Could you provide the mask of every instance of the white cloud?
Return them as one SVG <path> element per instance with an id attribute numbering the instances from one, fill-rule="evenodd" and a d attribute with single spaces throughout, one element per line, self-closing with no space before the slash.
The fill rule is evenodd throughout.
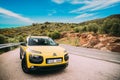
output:
<path id="1" fill-rule="evenodd" d="M 35 22 L 30 19 L 22 16 L 9 10 L 3 9 L 5 8 L 0 8 L 0 13 L 8 16 L 16 18 L 24 22 L 31 23 Z"/>
<path id="2" fill-rule="evenodd" d="M 56 10 L 50 10 L 50 14 L 49 12 L 48 16 L 52 16 L 53 14 L 57 13 Z"/>
<path id="3" fill-rule="evenodd" d="M 120 0 L 84 0 L 83 2 L 80 0 L 73 0 L 72 4 L 83 4 L 83 6 L 77 9 L 71 10 L 70 13 L 76 13 L 80 15 L 77 16 L 73 18 L 77 19 L 81 18 L 85 19 L 83 18 L 88 18 L 88 20 L 91 16 L 94 17 L 96 16 L 93 14 L 87 14 L 90 12 L 91 13 L 95 11 L 101 10 L 115 6 L 116 4 L 120 2 Z"/>
<path id="4" fill-rule="evenodd" d="M 113 7 L 113 6 L 117 6 L 115 5 L 120 2 L 120 0 L 51 0 L 58 4 L 67 3 L 73 4 L 74 7 L 77 3 L 77 6 L 79 4 L 83 4 L 79 6 L 82 6 L 78 8 L 70 11 L 69 13 L 75 13 L 80 15 L 74 17 L 74 19 L 85 18 L 92 16 L 94 15 L 92 14 L 87 14 L 89 13 L 93 13 L 95 11 L 101 10 Z"/>
<path id="5" fill-rule="evenodd" d="M 115 5 L 115 4 L 120 2 L 120 0 L 51 0 L 54 2 L 58 4 L 61 4 L 67 2 L 65 3 L 76 4 L 83 4 L 83 6 L 77 9 L 70 11 L 70 13 L 73 13 L 86 10 L 95 11 L 96 10 L 105 9 L 106 7 L 109 8 L 110 6 L 114 7 L 111 5 Z M 73 6 L 74 6 L 74 5 L 73 4 Z"/>
<path id="6" fill-rule="evenodd" d="M 75 17 L 75 19 L 85 18 L 90 17 L 96 14 L 92 14 L 84 13 L 85 14 L 81 14 Z"/>
<path id="7" fill-rule="evenodd" d="M 61 4 L 65 2 L 65 0 L 51 0 L 54 2 L 58 4 Z"/>
<path id="8" fill-rule="evenodd" d="M 54 2 L 58 4 L 61 4 L 67 2 L 67 3 L 76 4 L 87 4 L 92 0 L 51 0 Z"/>
<path id="9" fill-rule="evenodd" d="M 69 0 L 71 4 L 89 4 L 90 2 L 90 0 Z"/>
<path id="10" fill-rule="evenodd" d="M 86 3 L 82 3 L 85 5 L 77 9 L 70 11 L 70 13 L 74 13 L 82 11 L 89 11 L 87 10 L 91 11 L 94 11 L 99 10 L 107 8 L 105 7 L 109 8 L 109 6 L 114 5 L 115 5 L 115 4 L 120 2 L 120 0 L 108 0 L 110 1 L 106 0 L 93 0 Z"/>
<path id="11" fill-rule="evenodd" d="M 100 6 L 96 6 L 96 7 L 91 10 L 93 11 L 98 10 L 111 7 L 115 5 L 115 3 L 116 3 L 120 2 L 120 0 L 109 0 L 111 1 L 106 1 L 106 2 L 101 4 Z"/>

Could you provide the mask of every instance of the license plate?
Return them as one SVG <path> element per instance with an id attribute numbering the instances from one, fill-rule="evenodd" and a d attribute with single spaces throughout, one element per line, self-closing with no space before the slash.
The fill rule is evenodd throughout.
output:
<path id="1" fill-rule="evenodd" d="M 48 59 L 47 62 L 49 64 L 55 63 L 59 63 L 62 62 L 62 59 Z"/>

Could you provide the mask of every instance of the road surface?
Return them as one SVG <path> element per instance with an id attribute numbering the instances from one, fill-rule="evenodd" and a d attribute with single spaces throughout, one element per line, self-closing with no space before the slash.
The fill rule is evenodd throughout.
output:
<path id="1" fill-rule="evenodd" d="M 60 46 L 64 47 L 70 52 L 69 57 L 70 55 L 69 65 L 65 70 L 53 72 L 48 72 L 46 73 L 42 72 L 30 74 L 26 74 L 22 71 L 21 66 L 21 60 L 19 58 L 19 48 L 16 49 L 12 51 L 7 52 L 1 55 L 0 56 L 0 80 L 120 80 L 120 66 L 118 56 L 120 59 L 120 55 L 117 53 L 114 54 L 109 52 L 104 52 L 102 53 L 106 54 L 104 58 L 100 58 L 104 56 L 103 54 L 101 57 L 102 52 L 98 50 L 83 48 L 79 48 L 71 46 L 66 45 L 62 45 Z M 88 55 L 89 53 L 94 53 L 89 55 Z M 100 55 L 96 55 L 97 52 Z M 113 55 L 113 58 L 113 59 L 111 57 Z M 107 55 L 111 54 L 110 55 L 110 56 Z M 109 61 L 112 60 L 114 60 L 113 61 Z M 85 55 L 80 55 L 83 54 Z M 91 55 L 93 56 L 90 56 Z M 107 60 L 104 60 L 105 59 Z"/>

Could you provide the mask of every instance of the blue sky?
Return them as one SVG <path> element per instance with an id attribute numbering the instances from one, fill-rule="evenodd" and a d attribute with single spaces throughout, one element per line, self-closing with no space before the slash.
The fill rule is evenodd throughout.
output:
<path id="1" fill-rule="evenodd" d="M 29 25 L 33 23 L 42 23 L 47 21 L 52 22 L 62 22 L 67 23 L 65 22 L 73 23 L 77 23 L 81 22 L 98 18 L 102 18 L 113 14 L 120 14 L 120 0 L 0 0 L 0 28 L 13 27 L 20 26 Z"/>

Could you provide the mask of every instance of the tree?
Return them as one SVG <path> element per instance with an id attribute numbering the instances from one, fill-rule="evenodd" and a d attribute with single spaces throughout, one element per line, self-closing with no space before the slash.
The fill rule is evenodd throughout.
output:
<path id="1" fill-rule="evenodd" d="M 79 28 L 77 27 L 75 27 L 74 30 L 75 32 L 79 32 Z"/>
<path id="2" fill-rule="evenodd" d="M 86 31 L 86 26 L 83 26 L 81 30 L 82 32 L 86 32 L 87 30 Z"/>
<path id="3" fill-rule="evenodd" d="M 95 23 L 89 23 L 87 27 L 87 31 L 90 32 L 94 32 L 95 34 L 98 30 L 98 25 Z"/>
<path id="4" fill-rule="evenodd" d="M 102 25 L 101 32 L 105 34 L 109 34 L 115 36 L 120 36 L 120 20 L 118 19 L 112 18 L 114 19 L 108 19 L 104 20 L 103 27 Z"/>
<path id="5" fill-rule="evenodd" d="M 4 35 L 0 34 L 0 44 L 3 44 L 8 42 L 6 37 Z M 2 52 L 10 50 L 10 48 L 8 47 L 6 48 L 0 49 L 0 53 L 2 53 Z"/>
<path id="6" fill-rule="evenodd" d="M 7 43 L 7 39 L 4 35 L 0 34 L 0 44 L 2 44 Z"/>
<path id="7" fill-rule="evenodd" d="M 107 19 L 105 20 L 104 21 L 102 28 L 102 32 L 105 34 L 109 34 L 110 33 L 110 29 L 112 25 L 113 22 L 111 20 Z"/>
<path id="8" fill-rule="evenodd" d="M 19 42 L 24 42 L 24 38 L 21 36 L 18 37 Z"/>
<path id="9" fill-rule="evenodd" d="M 120 24 L 114 23 L 113 24 L 110 30 L 110 35 L 116 36 L 120 36 Z"/>
<path id="10" fill-rule="evenodd" d="M 36 26 L 38 24 L 36 23 L 32 23 L 32 26 Z"/>
<path id="11" fill-rule="evenodd" d="M 60 37 L 60 31 L 59 33 L 56 29 L 55 31 L 50 33 L 49 31 L 47 34 L 47 35 L 53 39 L 59 39 Z"/>

